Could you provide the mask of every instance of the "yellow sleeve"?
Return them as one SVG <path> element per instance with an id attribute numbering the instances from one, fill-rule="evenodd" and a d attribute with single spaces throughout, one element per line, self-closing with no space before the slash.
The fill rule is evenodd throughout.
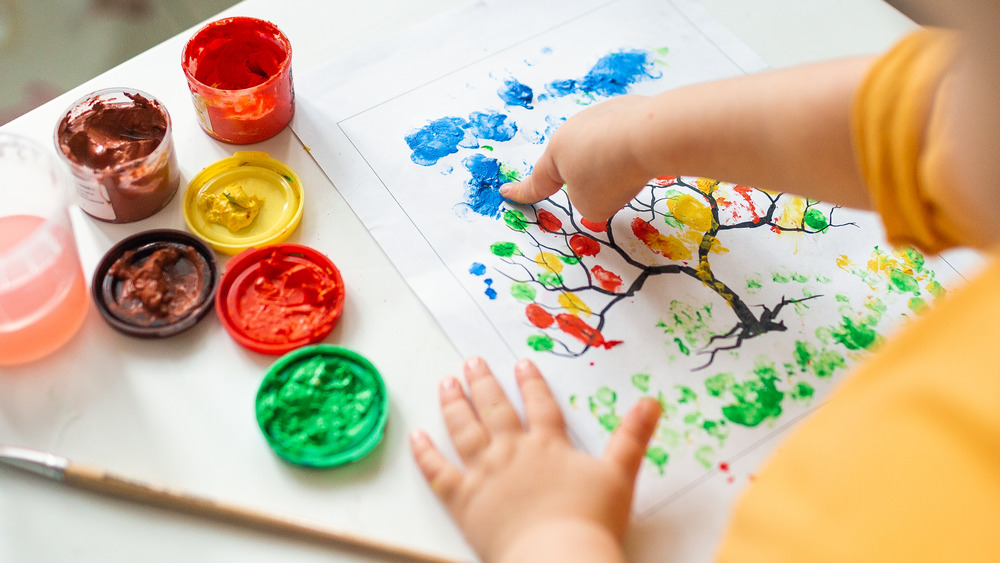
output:
<path id="1" fill-rule="evenodd" d="M 890 242 L 899 245 L 913 245 L 927 252 L 936 252 L 948 247 L 969 242 L 956 226 L 961 218 L 950 217 L 933 203 L 937 197 L 947 197 L 929 190 L 945 188 L 927 180 L 941 177 L 940 171 L 927 169 L 925 156 L 937 142 L 948 142 L 928 135 L 930 118 L 957 48 L 957 37 L 946 31 L 926 29 L 911 34 L 875 63 L 860 87 L 853 106 L 852 124 L 856 156 L 862 176 L 868 185 L 872 199 L 883 220 Z"/>

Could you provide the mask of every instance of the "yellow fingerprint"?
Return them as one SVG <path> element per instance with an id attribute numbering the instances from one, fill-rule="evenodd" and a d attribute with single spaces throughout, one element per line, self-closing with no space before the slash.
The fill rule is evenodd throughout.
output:
<path id="1" fill-rule="evenodd" d="M 661 235 L 649 245 L 651 249 L 672 260 L 689 260 L 692 256 L 692 252 L 682 239 L 676 236 L 665 236 Z"/>
<path id="2" fill-rule="evenodd" d="M 886 272 L 891 263 L 891 261 L 884 253 L 878 252 L 873 254 L 869 261 L 867 266 L 870 271 L 875 272 Z"/>
<path id="3" fill-rule="evenodd" d="M 563 309 L 572 314 L 578 316 L 582 315 L 589 316 L 591 315 L 591 310 L 583 301 L 572 292 L 567 291 L 559 295 L 558 302 Z"/>
<path id="4" fill-rule="evenodd" d="M 795 196 L 790 196 L 784 203 L 780 212 L 776 219 L 775 224 L 781 228 L 792 229 L 801 227 L 807 204 L 806 198 Z"/>
<path id="5" fill-rule="evenodd" d="M 689 194 L 683 194 L 668 199 L 668 207 L 673 217 L 686 226 L 700 232 L 705 232 L 711 229 L 713 224 L 713 218 L 711 210 L 703 199 L 694 196 Z"/>
<path id="6" fill-rule="evenodd" d="M 555 254 L 548 252 L 541 252 L 536 256 L 535 261 L 538 265 L 550 271 L 550 272 L 558 274 L 563 270 L 563 264 Z"/>
<path id="7" fill-rule="evenodd" d="M 719 181 L 713 179 L 705 178 L 698 178 L 696 181 L 696 185 L 699 190 L 703 193 L 707 194 L 711 194 L 717 189 L 719 185 Z"/>

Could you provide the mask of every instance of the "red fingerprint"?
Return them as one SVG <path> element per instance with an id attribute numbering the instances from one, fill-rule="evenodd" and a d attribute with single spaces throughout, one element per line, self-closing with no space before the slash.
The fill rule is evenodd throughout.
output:
<path id="1" fill-rule="evenodd" d="M 590 326 L 578 317 L 567 313 L 563 313 L 556 316 L 555 319 L 560 329 L 567 334 L 577 339 L 588 346 L 601 347 L 609 349 L 622 343 L 622 341 L 606 341 L 601 333 L 596 329 Z"/>
<path id="2" fill-rule="evenodd" d="M 616 274 L 610 271 L 605 269 L 599 265 L 595 265 L 590 271 L 600 286 L 604 289 L 611 292 L 616 292 L 622 287 L 622 278 Z"/>
<path id="3" fill-rule="evenodd" d="M 607 221 L 603 222 L 593 222 L 581 217 L 580 221 L 582 225 L 592 232 L 606 232 L 608 226 Z"/>
<path id="4" fill-rule="evenodd" d="M 537 212 L 537 222 L 540 228 L 545 231 L 554 233 L 560 231 L 562 227 L 561 221 L 549 211 L 542 209 Z"/>
<path id="5" fill-rule="evenodd" d="M 755 189 L 751 187 L 742 185 L 736 185 L 733 189 L 744 199 L 747 205 L 747 209 L 751 212 L 753 222 L 758 224 L 761 220 L 761 218 L 757 211 L 755 204 L 750 193 Z"/>
<path id="6" fill-rule="evenodd" d="M 532 303 L 527 306 L 525 312 L 527 319 L 536 327 L 544 329 L 552 326 L 555 321 L 554 317 L 538 304 Z"/>
<path id="7" fill-rule="evenodd" d="M 601 250 L 600 244 L 595 240 L 587 236 L 580 234 L 574 234 L 569 241 L 570 247 L 577 256 L 596 256 Z"/>

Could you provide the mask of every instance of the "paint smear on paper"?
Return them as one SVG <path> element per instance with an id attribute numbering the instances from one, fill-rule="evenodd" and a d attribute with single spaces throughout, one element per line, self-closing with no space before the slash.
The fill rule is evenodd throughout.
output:
<path id="1" fill-rule="evenodd" d="M 534 94 L 532 88 L 522 83 L 515 79 L 511 78 L 504 81 L 503 86 L 497 90 L 498 95 L 508 106 L 519 106 L 529 109 L 533 109 L 532 103 Z"/>
<path id="2" fill-rule="evenodd" d="M 459 147 L 472 149 L 480 147 L 480 140 L 509 141 L 517 131 L 516 123 L 506 114 L 494 111 L 481 112 L 477 111 L 471 113 L 468 118 L 456 117 L 443 117 L 430 122 L 419 130 L 405 137 L 405 141 L 412 151 L 411 160 L 417 164 L 424 166 L 432 166 L 445 156 L 458 152 Z"/>
<path id="3" fill-rule="evenodd" d="M 477 214 L 487 217 L 497 218 L 501 217 L 504 199 L 499 192 L 499 188 L 505 183 L 520 179 L 519 174 L 501 164 L 499 160 L 485 156 L 479 153 L 475 153 L 463 159 L 463 164 L 472 176 L 467 183 L 466 199 L 464 205 Z"/>
<path id="4" fill-rule="evenodd" d="M 554 97 L 563 97 L 574 93 L 610 97 L 627 93 L 630 86 L 640 81 L 652 78 L 658 78 L 662 75 L 654 69 L 654 57 L 646 50 L 622 50 L 603 56 L 585 76 L 580 78 L 555 80 L 546 85 L 547 92 Z"/>

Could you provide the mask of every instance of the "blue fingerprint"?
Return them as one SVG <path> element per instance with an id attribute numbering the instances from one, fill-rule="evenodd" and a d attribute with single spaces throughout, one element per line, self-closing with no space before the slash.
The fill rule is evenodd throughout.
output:
<path id="1" fill-rule="evenodd" d="M 517 130 L 516 122 L 508 121 L 508 115 L 494 111 L 482 112 L 477 111 L 470 114 L 466 127 L 475 136 L 480 139 L 487 139 L 495 141 L 508 141 L 513 137 Z"/>
<path id="2" fill-rule="evenodd" d="M 498 191 L 500 186 L 505 182 L 501 177 L 499 160 L 476 153 L 464 158 L 463 163 L 470 172 L 472 177 L 468 182 L 469 189 L 467 193 L 466 205 L 477 214 L 488 217 L 499 218 L 502 204 L 504 200 Z"/>
<path id="3" fill-rule="evenodd" d="M 466 123 L 464 119 L 456 117 L 444 117 L 431 122 L 416 132 L 406 136 L 405 140 L 412 151 L 411 160 L 416 163 L 425 166 L 433 165 L 441 158 L 450 154 L 457 152 L 457 148 L 467 134 L 463 127 Z"/>
<path id="4" fill-rule="evenodd" d="M 520 106 L 529 109 L 534 108 L 530 105 L 533 99 L 533 90 L 528 86 L 512 78 L 504 81 L 503 85 L 497 92 L 499 96 L 507 105 L 514 106 Z"/>
<path id="5" fill-rule="evenodd" d="M 606 55 L 599 60 L 584 77 L 576 79 L 564 79 L 551 82 L 546 87 L 550 95 L 558 97 L 565 96 L 573 93 L 592 94 L 608 97 L 627 93 L 630 85 L 648 78 L 658 78 L 661 74 L 653 70 L 654 59 L 649 52 L 642 50 L 623 50 Z"/>
<path id="6" fill-rule="evenodd" d="M 489 299 L 494 300 L 497 298 L 497 291 L 491 287 L 493 282 L 493 278 L 486 278 L 484 281 L 487 287 L 484 293 Z"/>
<path id="7" fill-rule="evenodd" d="M 517 131 L 517 125 L 508 115 L 496 111 L 478 112 L 470 113 L 468 119 L 457 117 L 445 117 L 432 121 L 417 131 L 405 137 L 405 141 L 412 151 L 411 160 L 417 164 L 424 166 L 432 166 L 445 156 L 458 152 L 459 148 L 476 148 L 480 146 L 479 140 L 484 139 L 495 141 L 509 141 Z"/>
<path id="8" fill-rule="evenodd" d="M 551 95 L 557 97 L 565 96 L 573 93 L 577 91 L 577 81 L 572 79 L 565 79 L 563 80 L 557 80 L 546 85 L 546 88 Z"/>
<path id="9" fill-rule="evenodd" d="M 486 267 L 483 263 L 474 262 L 469 269 L 469 273 L 476 276 L 480 276 L 486 273 Z"/>

